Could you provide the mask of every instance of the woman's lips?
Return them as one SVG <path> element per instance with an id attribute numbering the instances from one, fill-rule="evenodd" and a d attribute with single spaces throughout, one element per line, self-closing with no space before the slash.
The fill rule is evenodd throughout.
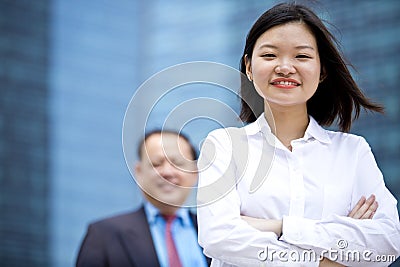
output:
<path id="1" fill-rule="evenodd" d="M 280 78 L 272 81 L 271 84 L 276 87 L 284 89 L 291 89 L 299 86 L 300 84 L 299 82 L 293 79 L 286 79 Z"/>

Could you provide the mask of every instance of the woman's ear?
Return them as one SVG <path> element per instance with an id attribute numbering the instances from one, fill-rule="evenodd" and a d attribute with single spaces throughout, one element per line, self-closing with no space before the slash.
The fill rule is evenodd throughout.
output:
<path id="1" fill-rule="evenodd" d="M 252 75 L 251 66 L 251 57 L 250 59 L 246 53 L 244 56 L 244 60 L 246 67 L 246 72 L 247 78 L 248 78 L 251 83 L 253 79 Z"/>

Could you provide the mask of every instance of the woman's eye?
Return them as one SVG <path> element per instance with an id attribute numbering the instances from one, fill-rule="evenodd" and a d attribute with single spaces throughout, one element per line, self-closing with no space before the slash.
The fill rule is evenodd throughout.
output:
<path id="1" fill-rule="evenodd" d="M 311 57 L 307 55 L 301 54 L 302 55 L 297 55 L 296 58 L 311 58 Z"/>
<path id="2" fill-rule="evenodd" d="M 263 54 L 262 57 L 267 58 L 273 58 L 276 56 L 274 54 L 268 53 L 267 54 Z"/>

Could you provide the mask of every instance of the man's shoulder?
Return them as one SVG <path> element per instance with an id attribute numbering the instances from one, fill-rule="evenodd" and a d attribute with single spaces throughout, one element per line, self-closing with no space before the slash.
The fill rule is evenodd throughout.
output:
<path id="1" fill-rule="evenodd" d="M 91 223 L 90 222 L 90 227 L 95 228 L 113 228 L 117 227 L 119 228 L 122 226 L 126 225 L 128 226 L 138 222 L 138 220 L 146 220 L 145 215 L 143 207 L 139 207 L 139 208 L 135 210 L 130 212 L 126 212 L 106 217 L 102 219 L 97 220 Z"/>

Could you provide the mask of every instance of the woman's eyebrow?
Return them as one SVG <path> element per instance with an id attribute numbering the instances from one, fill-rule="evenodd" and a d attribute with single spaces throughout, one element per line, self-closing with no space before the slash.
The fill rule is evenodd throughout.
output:
<path id="1" fill-rule="evenodd" d="M 315 50 L 314 47 L 313 47 L 309 45 L 301 45 L 294 47 L 297 49 L 308 49 Z"/>
<path id="2" fill-rule="evenodd" d="M 264 44 L 263 44 L 259 47 L 260 49 L 263 48 L 269 48 L 278 49 L 278 47 L 267 43 L 266 43 Z"/>
<path id="3" fill-rule="evenodd" d="M 263 44 L 259 47 L 260 49 L 263 48 L 267 48 L 278 49 L 278 47 L 274 45 L 266 43 L 264 44 Z M 301 50 L 299 49 L 308 49 L 315 50 L 313 46 L 307 45 L 299 45 L 294 48 Z"/>

